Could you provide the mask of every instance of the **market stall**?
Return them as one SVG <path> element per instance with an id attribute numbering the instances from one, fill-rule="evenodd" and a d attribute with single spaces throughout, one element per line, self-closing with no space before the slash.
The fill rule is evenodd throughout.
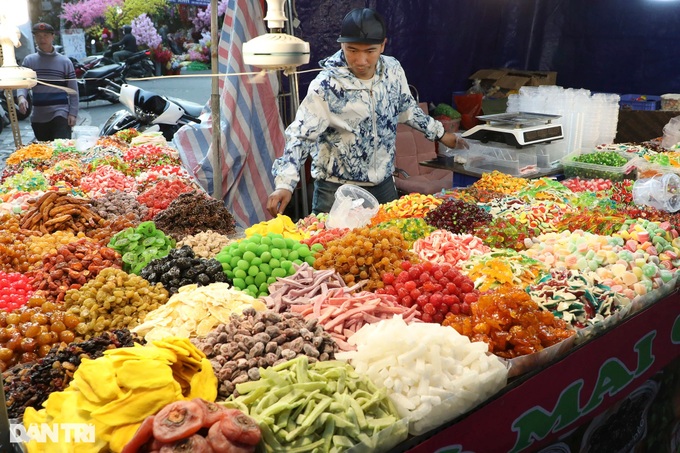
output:
<path id="1" fill-rule="evenodd" d="M 295 222 L 283 215 L 237 232 L 230 208 L 207 196 L 181 164 L 177 152 L 158 135 L 130 130 L 100 139 L 82 152 L 69 139 L 23 147 L 10 156 L 1 179 L 0 356 L 7 406 L 15 440 L 26 441 L 30 451 L 51 451 L 68 443 L 64 436 L 42 437 L 38 427 L 74 424 L 93 428 L 91 451 L 154 451 L 161 445 L 217 451 L 215 445 L 236 445 L 244 451 L 535 451 L 550 445 L 557 451 L 599 450 L 605 428 L 626 415 L 636 422 L 617 442 L 652 452 L 672 444 L 677 432 L 678 314 L 677 269 L 680 265 L 680 236 L 677 209 L 667 209 L 678 187 L 666 185 L 652 197 L 634 199 L 635 178 L 677 173 L 675 151 L 648 144 L 608 145 L 564 159 L 565 181 L 513 177 L 499 172 L 484 173 L 472 186 L 431 195 L 409 194 L 383 206 L 354 206 L 342 216 L 312 215 Z"/>

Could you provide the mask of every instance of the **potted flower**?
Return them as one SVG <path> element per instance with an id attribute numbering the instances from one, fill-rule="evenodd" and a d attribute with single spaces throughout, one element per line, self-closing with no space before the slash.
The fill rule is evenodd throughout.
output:
<path id="1" fill-rule="evenodd" d="M 159 65 L 163 74 L 165 74 L 168 69 L 168 65 L 175 55 L 169 50 L 165 47 L 159 45 L 151 49 L 150 55 L 151 59 Z"/>
<path id="2" fill-rule="evenodd" d="M 177 55 L 173 55 L 166 65 L 166 68 L 167 74 L 172 75 L 179 75 L 181 67 L 180 66 L 180 59 Z"/>

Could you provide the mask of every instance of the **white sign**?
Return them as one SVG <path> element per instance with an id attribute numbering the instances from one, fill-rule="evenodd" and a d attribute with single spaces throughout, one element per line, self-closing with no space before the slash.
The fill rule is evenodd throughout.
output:
<path id="1" fill-rule="evenodd" d="M 85 36 L 82 29 L 73 29 L 69 30 L 65 30 L 61 35 L 65 55 L 76 59 L 81 60 L 87 56 L 86 49 Z"/>
<path id="2" fill-rule="evenodd" d="M 26 443 L 33 439 L 39 443 L 45 443 L 48 439 L 52 442 L 57 443 L 69 443 L 73 442 L 80 443 L 95 443 L 95 428 L 93 424 L 77 423 L 51 424 L 42 423 L 40 424 L 31 424 L 26 427 L 21 424 L 10 424 L 10 442 L 14 443 L 21 442 Z"/>

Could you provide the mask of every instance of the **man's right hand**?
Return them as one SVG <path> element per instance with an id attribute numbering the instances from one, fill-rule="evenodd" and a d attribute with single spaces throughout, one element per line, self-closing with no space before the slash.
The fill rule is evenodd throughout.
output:
<path id="1" fill-rule="evenodd" d="M 26 113 L 28 109 L 28 103 L 27 99 L 23 96 L 19 96 L 18 101 L 18 107 L 19 111 L 22 115 Z"/>
<path id="2" fill-rule="evenodd" d="M 269 195 L 267 202 L 267 209 L 272 216 L 272 217 L 276 217 L 278 213 L 283 213 L 283 212 L 289 203 L 292 197 L 292 193 L 288 190 L 284 189 L 277 189 Z"/>

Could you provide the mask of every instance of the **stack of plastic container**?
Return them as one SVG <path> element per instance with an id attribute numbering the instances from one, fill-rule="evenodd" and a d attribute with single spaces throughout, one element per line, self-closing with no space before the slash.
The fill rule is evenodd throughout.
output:
<path id="1" fill-rule="evenodd" d="M 525 112 L 555 114 L 562 117 L 554 122 L 561 124 L 563 129 L 564 139 L 543 146 L 552 159 L 556 160 L 577 149 L 588 149 L 604 143 L 612 143 L 615 137 L 618 123 L 619 95 L 602 93 L 592 94 L 589 90 L 581 89 L 566 89 L 562 87 L 545 85 L 534 87 L 521 87 L 518 94 L 513 94 L 508 97 L 507 112 Z"/>

